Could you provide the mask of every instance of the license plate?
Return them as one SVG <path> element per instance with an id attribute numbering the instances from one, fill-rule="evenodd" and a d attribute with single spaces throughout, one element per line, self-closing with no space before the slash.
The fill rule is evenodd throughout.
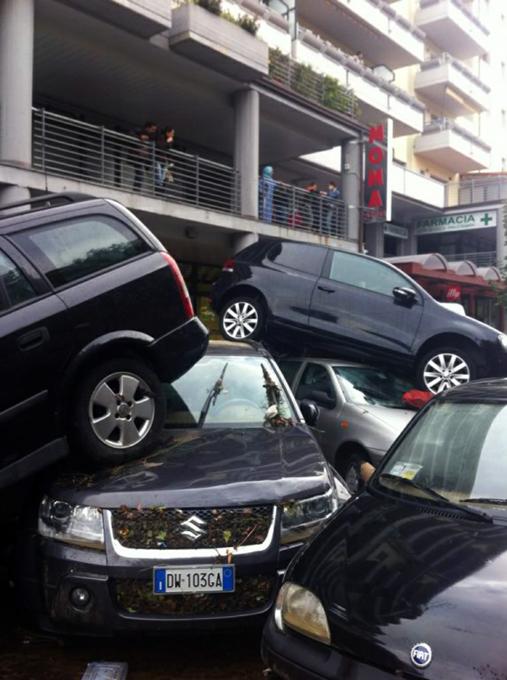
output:
<path id="1" fill-rule="evenodd" d="M 225 566 L 173 567 L 168 568 L 160 567 L 154 568 L 154 594 L 212 593 L 229 593 L 235 591 L 235 565 Z"/>

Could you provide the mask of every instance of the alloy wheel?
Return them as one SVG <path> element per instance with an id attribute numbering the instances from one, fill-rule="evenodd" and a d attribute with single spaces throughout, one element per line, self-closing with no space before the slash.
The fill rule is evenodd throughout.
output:
<path id="1" fill-rule="evenodd" d="M 423 373 L 424 384 L 429 391 L 435 394 L 440 393 L 446 390 L 469 382 L 471 378 L 470 368 L 464 359 L 458 355 L 453 353 L 442 353 L 434 356 L 427 362 L 424 368 Z"/>
<path id="2" fill-rule="evenodd" d="M 89 404 L 89 417 L 91 426 L 94 433 L 101 442 L 113 448 L 124 449 L 137 445 L 148 434 L 154 421 L 156 405 L 149 386 L 139 377 L 132 373 L 116 372 L 101 380 L 93 392 Z"/>
<path id="3" fill-rule="evenodd" d="M 238 301 L 233 304 L 225 311 L 223 319 L 223 327 L 227 335 L 234 340 L 243 340 L 251 336 L 257 328 L 259 323 L 259 317 L 256 309 L 251 303 Z"/>

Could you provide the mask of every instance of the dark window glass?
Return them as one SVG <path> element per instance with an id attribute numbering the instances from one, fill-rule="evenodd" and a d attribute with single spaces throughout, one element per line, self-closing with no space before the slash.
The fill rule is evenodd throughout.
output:
<path id="1" fill-rule="evenodd" d="M 0 310 L 4 309 L 9 306 L 14 306 L 22 303 L 36 296 L 36 294 L 30 282 L 18 268 L 4 253 L 0 252 Z"/>
<path id="2" fill-rule="evenodd" d="M 335 400 L 334 388 L 328 371 L 324 366 L 317 364 L 308 364 L 304 371 L 295 396 L 300 400 L 312 398 L 312 393 L 317 392 L 322 392 L 329 398 Z"/>
<path id="3" fill-rule="evenodd" d="M 402 398 L 405 393 L 415 387 L 409 380 L 400 377 L 390 372 L 375 368 L 363 366 L 334 366 L 333 370 L 339 379 L 347 401 L 361 406 L 366 405 L 378 405 L 395 408 L 405 408 L 402 402 Z"/>
<path id="4" fill-rule="evenodd" d="M 279 242 L 274 245 L 270 250 L 268 256 L 269 260 L 278 265 L 284 266 L 317 276 L 320 276 L 326 253 L 326 249 L 316 246 L 310 246 L 303 244 Z"/>
<path id="5" fill-rule="evenodd" d="M 329 279 L 385 295 L 392 296 L 392 292 L 395 287 L 410 287 L 410 281 L 387 266 L 379 262 L 363 257 L 336 251 L 333 254 Z"/>
<path id="6" fill-rule="evenodd" d="M 24 232 L 15 237 L 23 249 L 29 251 L 54 286 L 61 286 L 99 271 L 123 262 L 149 250 L 148 245 L 135 233 L 119 221 L 103 216 L 91 216 L 50 225 Z"/>
<path id="7" fill-rule="evenodd" d="M 291 386 L 293 385 L 295 377 L 299 369 L 301 362 L 293 361 L 279 361 L 278 364 L 288 384 Z"/>

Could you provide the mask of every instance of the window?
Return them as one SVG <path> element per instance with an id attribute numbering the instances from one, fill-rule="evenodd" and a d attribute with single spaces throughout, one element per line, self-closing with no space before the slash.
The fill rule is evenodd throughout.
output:
<path id="1" fill-rule="evenodd" d="M 4 253 L 0 252 L 0 311 L 12 306 L 20 304 L 36 296 L 36 294 L 31 284 L 21 271 L 17 267 Z"/>
<path id="2" fill-rule="evenodd" d="M 379 262 L 362 257 L 336 251 L 333 255 L 329 279 L 385 295 L 392 296 L 392 292 L 395 287 L 405 287 L 410 286 L 410 282 L 391 268 Z"/>
<path id="3" fill-rule="evenodd" d="M 326 253 L 326 249 L 316 246 L 310 246 L 303 244 L 295 243 L 277 242 L 270 250 L 268 254 L 268 259 L 278 265 L 284 266 L 317 276 L 320 276 Z"/>
<path id="4" fill-rule="evenodd" d="M 296 393 L 297 400 L 314 398 L 314 392 L 322 392 L 328 399 L 335 401 L 335 394 L 332 381 L 326 367 L 318 364 L 308 364 L 303 374 Z"/>
<path id="5" fill-rule="evenodd" d="M 16 236 L 16 240 L 24 250 L 30 252 L 48 278 L 54 286 L 61 286 L 132 258 L 149 250 L 148 245 L 125 225 L 118 221 L 104 216 L 93 216 L 54 224 L 25 232 Z"/>
<path id="6" fill-rule="evenodd" d="M 288 384 L 292 386 L 296 375 L 301 365 L 301 362 L 295 361 L 280 361 L 278 363 L 279 367 L 283 374 Z"/>

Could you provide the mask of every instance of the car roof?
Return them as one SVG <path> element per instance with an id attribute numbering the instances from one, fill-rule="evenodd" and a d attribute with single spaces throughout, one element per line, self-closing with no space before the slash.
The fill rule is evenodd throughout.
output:
<path id="1" fill-rule="evenodd" d="M 211 340 L 208 345 L 207 354 L 223 354 L 243 356 L 259 356 L 270 357 L 269 352 L 260 344 L 253 342 L 234 342 L 222 340 Z"/>
<path id="2" fill-rule="evenodd" d="M 452 389 L 439 395 L 438 400 L 453 402 L 503 402 L 507 403 L 507 378 L 488 378 L 483 380 L 474 381 Z"/>
<path id="3" fill-rule="evenodd" d="M 83 204 L 91 206 L 102 205 L 108 202 L 108 199 L 95 197 L 91 195 L 74 192 L 62 192 L 55 194 L 47 194 L 24 201 L 15 202 L 0 206 L 0 232 L 6 231 L 20 223 L 23 223 L 28 220 L 32 221 L 40 215 L 50 215 L 64 211 L 82 210 Z"/>

